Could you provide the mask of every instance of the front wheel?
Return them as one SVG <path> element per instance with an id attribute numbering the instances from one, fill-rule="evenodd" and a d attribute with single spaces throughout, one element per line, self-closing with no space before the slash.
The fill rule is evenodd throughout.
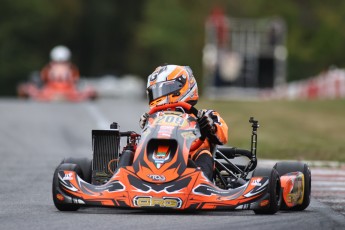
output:
<path id="1" fill-rule="evenodd" d="M 269 178 L 268 193 L 269 195 L 268 204 L 262 207 L 257 207 L 259 208 L 254 209 L 255 214 L 275 214 L 280 208 L 282 196 L 281 188 L 280 183 L 280 178 L 278 173 L 276 169 L 272 168 L 257 168 L 253 173 L 253 177 L 257 177 L 258 176 L 262 177 L 264 176 Z"/>
<path id="2" fill-rule="evenodd" d="M 65 203 L 58 198 L 61 197 L 61 194 L 59 186 L 59 180 L 58 175 L 59 171 L 67 170 L 70 171 L 75 171 L 80 177 L 84 177 L 81 169 L 78 165 L 69 163 L 61 163 L 56 169 L 54 173 L 52 185 L 52 189 L 53 201 L 56 208 L 61 211 L 75 211 L 79 209 L 79 205 L 77 204 Z"/>
<path id="3" fill-rule="evenodd" d="M 92 160 L 84 157 L 80 158 L 69 157 L 62 160 L 61 164 L 67 163 L 72 164 L 76 164 L 81 169 L 82 175 L 82 176 L 79 175 L 83 180 L 89 183 L 91 183 L 92 175 Z"/>

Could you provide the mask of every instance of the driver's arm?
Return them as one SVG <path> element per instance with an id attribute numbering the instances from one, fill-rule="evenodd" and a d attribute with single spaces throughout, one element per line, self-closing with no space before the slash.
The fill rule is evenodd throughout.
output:
<path id="1" fill-rule="evenodd" d="M 218 121 L 214 123 L 215 127 L 215 136 L 217 139 L 219 143 L 217 144 L 221 144 L 223 145 L 227 143 L 228 141 L 228 127 L 224 120 L 221 118 L 217 112 L 214 112 L 216 115 L 217 113 Z"/>
<path id="2" fill-rule="evenodd" d="M 198 121 L 201 133 L 208 138 L 211 143 L 221 145 L 226 144 L 228 140 L 228 127 L 226 123 L 225 122 L 216 111 L 210 110 L 199 110 L 198 115 Z"/>

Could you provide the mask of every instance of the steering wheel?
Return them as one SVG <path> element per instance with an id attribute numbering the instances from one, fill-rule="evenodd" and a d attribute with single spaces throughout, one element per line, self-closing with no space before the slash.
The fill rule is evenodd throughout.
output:
<path id="1" fill-rule="evenodd" d="M 185 102 L 178 102 L 176 103 L 170 103 L 162 105 L 159 105 L 151 109 L 148 113 L 150 115 L 151 115 L 159 111 L 164 111 L 172 108 L 176 108 L 180 107 L 184 109 L 186 113 L 191 114 L 193 114 L 196 118 L 198 114 L 198 110 L 196 108 L 189 104 Z M 201 136 L 201 137 L 194 141 L 190 148 L 190 151 L 193 151 L 197 149 L 202 145 L 205 140 L 206 137 L 205 136 Z"/>

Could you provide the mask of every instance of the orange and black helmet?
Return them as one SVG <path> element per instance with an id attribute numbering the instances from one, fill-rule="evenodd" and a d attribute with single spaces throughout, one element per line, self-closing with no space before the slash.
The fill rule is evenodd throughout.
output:
<path id="1" fill-rule="evenodd" d="M 180 102 L 182 101 L 194 105 L 197 103 L 199 97 L 197 84 L 192 72 L 191 68 L 188 66 L 166 65 L 157 67 L 153 73 L 148 77 L 147 88 L 147 93 L 148 95 L 150 108 L 168 103 Z"/>

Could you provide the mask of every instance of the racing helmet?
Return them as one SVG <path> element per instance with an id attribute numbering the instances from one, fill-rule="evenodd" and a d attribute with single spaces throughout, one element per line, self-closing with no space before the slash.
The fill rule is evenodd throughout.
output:
<path id="1" fill-rule="evenodd" d="M 194 105 L 197 103 L 199 97 L 197 83 L 193 75 L 191 68 L 189 66 L 167 65 L 157 67 L 153 73 L 148 77 L 147 88 L 147 93 L 149 100 L 149 105 L 151 109 L 158 105 L 162 105 L 168 103 L 181 102 L 185 102 Z"/>
<path id="2" fill-rule="evenodd" d="M 50 57 L 52 61 L 60 62 L 69 61 L 71 56 L 71 54 L 70 50 L 66 47 L 62 45 L 60 45 L 53 48 L 50 53 Z"/>

